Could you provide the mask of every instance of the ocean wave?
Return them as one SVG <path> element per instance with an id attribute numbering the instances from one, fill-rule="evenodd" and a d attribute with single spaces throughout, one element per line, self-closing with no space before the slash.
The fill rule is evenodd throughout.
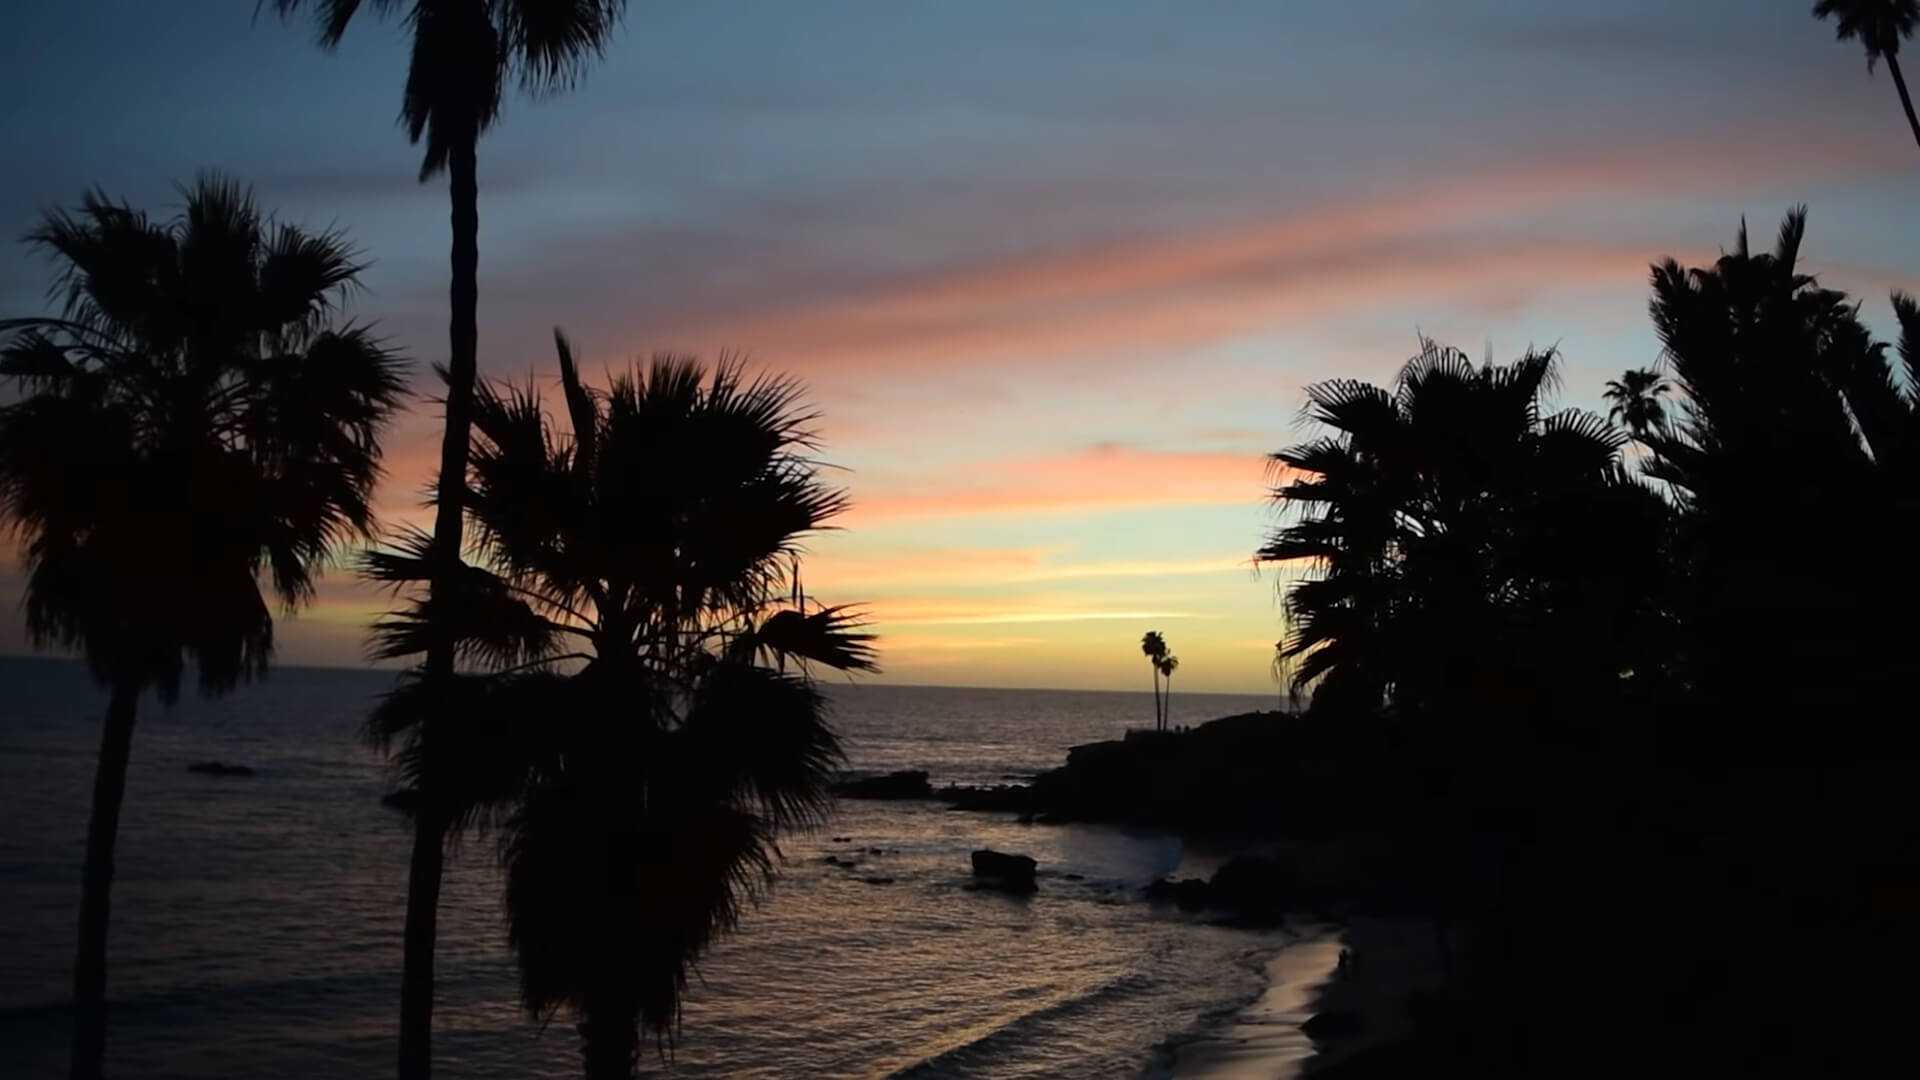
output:
<path id="1" fill-rule="evenodd" d="M 1030 1041 L 1034 1029 L 1053 1021 L 1072 1017 L 1120 996 L 1152 993 L 1155 980 L 1141 973 L 1125 973 L 1081 992 L 1067 994 L 1045 1004 L 1001 1021 L 993 1027 L 968 1036 L 888 1075 L 899 1080 L 918 1080 L 952 1074 L 984 1061 L 1005 1060 L 1011 1051 Z"/>

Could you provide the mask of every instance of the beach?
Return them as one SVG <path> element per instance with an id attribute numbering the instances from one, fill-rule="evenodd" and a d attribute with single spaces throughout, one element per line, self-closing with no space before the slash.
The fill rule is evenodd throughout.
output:
<path id="1" fill-rule="evenodd" d="M 1338 1076 L 1355 1058 L 1402 1042 L 1415 1032 L 1408 997 L 1443 987 L 1447 961 L 1431 923 L 1423 920 L 1356 917 L 1340 927 L 1308 927 L 1268 962 L 1266 992 L 1223 1027 L 1177 1047 L 1167 1075 L 1182 1080 L 1288 1080 Z M 1328 1034 L 1319 1045 L 1301 1029 L 1315 1015 L 1349 1031 L 1338 1037 Z M 1344 950 L 1349 958 L 1343 969 L 1340 959 Z"/>

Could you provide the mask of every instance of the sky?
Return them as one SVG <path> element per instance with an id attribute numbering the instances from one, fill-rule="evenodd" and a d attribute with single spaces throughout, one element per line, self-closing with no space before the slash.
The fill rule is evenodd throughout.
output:
<path id="1" fill-rule="evenodd" d="M 514 99 L 481 146 L 480 364 L 483 376 L 553 382 L 552 327 L 572 336 L 592 377 L 659 350 L 746 353 L 753 365 L 801 378 L 852 510 L 810 546 L 804 581 L 817 600 L 865 604 L 882 639 L 883 682 L 1144 689 L 1140 634 L 1158 628 L 1181 659 L 1179 689 L 1270 693 L 1282 577 L 1249 562 L 1274 520 L 1264 454 L 1301 439 L 1302 387 L 1331 376 L 1389 380 L 1423 335 L 1506 360 L 1534 345 L 1558 346 L 1566 362 L 1558 406 L 1596 407 L 1605 380 L 1659 356 L 1646 316 L 1647 265 L 1666 254 L 1701 263 L 1731 244 L 1744 215 L 1764 242 L 1789 205 L 1811 204 L 1807 263 L 1887 331 L 1887 289 L 1920 285 L 1920 162 L 1889 80 L 1793 0 L 1288 0 L 807 0 L 635 0 L 621 33 L 571 94 Z M 176 184 L 209 167 L 235 174 L 285 220 L 346 229 L 370 263 L 353 308 L 426 371 L 445 358 L 448 215 L 444 182 L 417 183 L 418 154 L 395 123 L 407 56 L 402 27 L 367 19 L 331 54 L 315 47 L 309 24 L 253 15 L 253 0 L 70 0 L 0 6 L 0 233 L 15 237 L 92 186 L 156 212 L 178 208 Z M 288 663 L 359 665 L 363 628 L 389 601 L 334 571 L 313 608 L 279 626 L 280 658 Z M 389 435 L 384 518 L 423 521 L 422 494 L 437 445 L 437 411 L 423 397 Z M 0 314 L 44 311 L 49 263 L 21 246 L 0 251 Z M 25 651 L 18 618 L 0 621 L 0 651 Z M 3 564 L 0 605 L 17 608 L 20 571 Z"/>

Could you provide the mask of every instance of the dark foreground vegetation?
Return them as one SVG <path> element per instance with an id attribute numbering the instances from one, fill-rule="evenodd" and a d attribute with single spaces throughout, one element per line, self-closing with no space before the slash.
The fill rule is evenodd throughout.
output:
<path id="1" fill-rule="evenodd" d="M 1265 920 L 1297 911 L 1411 913 L 1448 928 L 1452 983 L 1406 1039 L 1338 1066 L 1349 1077 L 1889 1076 L 1915 1071 L 1905 1036 L 1920 903 L 1914 680 L 1920 581 L 1908 564 L 1920 523 L 1920 304 L 1895 294 L 1898 345 L 1876 340 L 1856 302 L 1801 271 L 1804 216 L 1792 214 L 1770 253 L 1739 245 L 1709 268 L 1655 267 L 1652 312 L 1665 356 L 1609 385 L 1613 416 L 1547 408 L 1558 359 L 1544 351 L 1498 366 L 1428 344 L 1389 387 L 1335 379 L 1307 392 L 1318 437 L 1275 454 L 1284 522 L 1257 555 L 1283 570 L 1288 633 L 1278 657 L 1311 705 L 1302 715 L 1233 717 L 1188 733 L 1168 730 L 1165 694 L 1179 661 L 1149 632 L 1157 731 L 1088 747 L 1028 787 L 941 793 L 957 804 L 1057 821 L 1121 821 L 1240 838 L 1266 853 L 1155 891 L 1172 902 Z M 799 545 L 844 506 L 817 478 L 812 427 L 790 384 L 670 358 L 592 387 L 560 343 L 565 431 L 550 425 L 537 393 L 478 381 L 478 142 L 499 118 L 509 81 L 538 92 L 569 87 L 620 23 L 624 0 L 273 1 L 274 11 L 312 13 L 322 43 L 336 45 L 360 12 L 401 17 L 412 43 L 401 117 L 428 179 L 446 173 L 451 215 L 449 330 L 434 525 L 364 559 L 366 573 L 402 593 L 401 608 L 374 629 L 374 652 L 417 664 L 368 724 L 409 785 L 390 800 L 414 822 L 396 1051 L 400 1077 L 429 1076 L 436 926 L 446 846 L 472 827 L 495 833 L 523 1004 L 534 1017 L 576 1016 L 587 1076 L 631 1076 L 646 1033 L 671 1038 L 690 968 L 773 874 L 779 836 L 826 813 L 839 746 L 809 671 L 874 666 L 857 616 L 809 602 L 799 583 Z M 273 223 L 237 183 L 207 178 L 169 223 L 93 194 L 28 237 L 56 262 L 55 314 L 0 321 L 0 519 L 22 546 L 30 637 L 85 657 L 107 697 L 78 908 L 71 1076 L 94 1080 L 105 1070 L 109 902 L 127 759 L 142 696 L 172 701 L 188 677 L 213 694 L 266 671 L 274 643 L 271 602 L 301 608 L 342 546 L 371 539 L 381 431 L 403 396 L 402 360 L 341 310 L 362 268 L 342 237 Z M 1920 128 L 1897 54 L 1920 20 L 1916 0 L 1819 0 L 1812 10 L 1888 70 L 1917 144 Z M 978 874 L 1024 892 L 1031 860 L 980 851 Z M 929 793 L 915 773 L 845 791 L 870 798 Z M 196 773 L 239 778 L 248 767 L 208 761 Z"/>
<path id="2" fill-rule="evenodd" d="M 1445 1008 L 1429 1008 L 1420 1047 L 1374 1056 L 1380 1076 L 1877 1075 L 1902 1059 L 1899 987 L 1915 961 L 1920 845 L 1913 802 L 1916 580 L 1898 559 L 1920 525 L 1920 306 L 1896 293 L 1897 346 L 1875 340 L 1855 302 L 1799 269 L 1805 215 L 1795 211 L 1771 251 L 1752 251 L 1746 236 L 1711 267 L 1655 266 L 1651 312 L 1666 349 L 1662 369 L 1624 376 L 1611 389 L 1624 429 L 1595 414 L 1546 406 L 1558 362 L 1550 352 L 1485 366 L 1428 344 L 1389 387 L 1342 379 L 1310 387 L 1308 413 L 1323 433 L 1277 454 L 1282 521 L 1258 557 L 1283 568 L 1289 632 L 1279 655 L 1311 707 L 1082 746 L 1031 785 L 940 793 L 959 808 L 1021 812 L 1036 821 L 1097 821 L 1161 826 L 1242 841 L 1268 854 L 1227 866 L 1212 882 L 1163 882 L 1158 897 L 1265 919 L 1296 912 L 1406 914 L 1450 927 L 1460 964 Z"/>

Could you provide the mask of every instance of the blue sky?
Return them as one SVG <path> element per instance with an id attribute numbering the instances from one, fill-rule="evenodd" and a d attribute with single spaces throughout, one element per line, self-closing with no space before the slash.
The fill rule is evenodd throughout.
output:
<path id="1" fill-rule="evenodd" d="M 1747 216 L 1764 238 L 1792 202 L 1812 204 L 1809 262 L 1886 325 L 1885 290 L 1920 283 L 1920 163 L 1889 83 L 1794 0 L 1557 3 L 1548 0 L 1417 0 L 680 3 L 642 1 L 576 92 L 544 102 L 516 98 L 482 146 L 482 371 L 504 378 L 551 372 L 550 327 L 565 326 L 599 371 L 655 349 L 739 350 L 807 381 L 857 509 L 819 544 L 809 583 L 828 600 L 871 602 L 896 681 L 1133 687 L 1141 631 L 1165 631 L 1192 689 L 1262 690 L 1279 625 L 1272 579 L 1244 565 L 1268 523 L 1260 455 L 1293 439 L 1302 384 L 1336 374 L 1387 379 L 1426 333 L 1480 354 L 1557 343 L 1567 359 L 1562 404 L 1593 405 L 1606 378 L 1658 355 L 1645 315 L 1645 266 L 1657 257 L 1711 258 Z M 0 9 L 0 131 L 12 153 L 0 180 L 0 229 L 15 235 L 92 184 L 153 210 L 177 203 L 171 184 L 207 167 L 232 171 L 286 218 L 347 229 L 372 261 L 359 307 L 424 367 L 444 356 L 447 225 L 444 185 L 415 183 L 418 155 L 395 125 L 406 51 L 400 27 L 367 21 L 333 54 L 314 49 L 308 25 L 253 16 L 249 0 L 71 1 Z M 318 609 L 282 628 L 287 661 L 354 663 L 360 627 L 381 602 L 335 574 Z M 414 516 L 435 427 L 424 406 L 394 431 L 384 511 Z M 38 311 L 49 268 L 20 248 L 0 255 L 0 312 Z"/>

